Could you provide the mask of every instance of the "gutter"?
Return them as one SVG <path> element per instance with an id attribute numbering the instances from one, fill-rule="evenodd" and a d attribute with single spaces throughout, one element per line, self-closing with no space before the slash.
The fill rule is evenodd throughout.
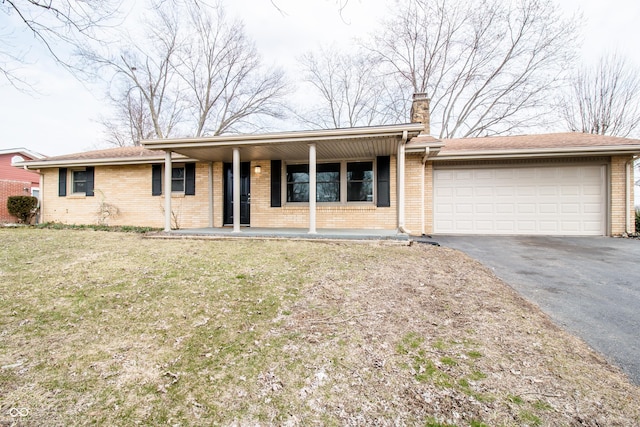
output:
<path id="1" fill-rule="evenodd" d="M 448 153 L 446 150 L 434 158 L 434 161 L 465 160 L 502 159 L 527 158 L 552 157 L 558 157 L 568 155 L 617 155 L 630 154 L 634 155 L 640 152 L 640 145 L 624 145 L 620 146 L 608 146 L 586 147 L 534 149 L 502 150 L 486 150 L 464 151 Z"/>
<path id="2" fill-rule="evenodd" d="M 19 167 L 31 170 L 49 168 L 83 166 L 108 166 L 150 164 L 164 162 L 164 155 L 160 156 L 154 156 L 118 158 L 90 159 L 92 158 L 67 160 L 50 160 L 34 161 L 20 162 L 13 165 Z M 173 159 L 182 162 L 195 162 L 199 160 L 181 156 Z"/>

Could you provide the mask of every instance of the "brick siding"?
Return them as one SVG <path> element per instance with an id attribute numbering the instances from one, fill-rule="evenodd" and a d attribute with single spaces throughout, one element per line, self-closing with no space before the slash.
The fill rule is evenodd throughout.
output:
<path id="1" fill-rule="evenodd" d="M 164 226 L 164 196 L 151 196 L 152 176 L 151 165 L 135 165 L 131 166 L 95 166 L 95 196 L 73 195 L 58 198 L 58 169 L 43 169 L 42 207 L 41 221 L 75 224 L 96 224 L 102 220 L 101 207 L 105 204 L 116 206 L 118 214 L 105 220 L 109 225 Z M 395 229 L 397 225 L 396 184 L 396 158 L 391 156 L 390 207 L 378 207 L 373 204 L 317 204 L 317 228 Z M 270 204 L 270 193 L 271 161 L 251 162 L 251 227 L 275 227 L 308 228 L 309 211 L 308 206 L 282 203 L 282 207 L 272 208 Z M 197 163 L 196 168 L 196 196 L 172 195 L 172 209 L 180 228 L 200 228 L 209 226 L 208 187 L 208 163 Z M 408 155 L 406 159 L 405 192 L 405 224 L 410 233 L 418 236 L 422 231 L 422 155 Z M 625 230 L 625 166 L 630 156 L 611 157 L 610 170 L 610 199 L 609 204 L 610 234 L 619 235 Z M 217 161 L 213 166 L 213 225 L 220 228 L 223 224 L 223 164 Z M 429 160 L 424 167 L 424 231 L 429 235 L 433 230 L 433 164 Z M 633 228 L 633 202 L 627 211 Z M 261 166 L 261 174 L 256 174 L 254 168 L 257 164 Z M 629 177 L 629 182 L 633 183 L 633 177 Z"/>
<path id="2" fill-rule="evenodd" d="M 7 207 L 7 201 L 10 196 L 31 196 L 31 182 L 25 181 L 20 181 L 0 180 L 0 223 L 17 223 L 17 218 L 9 214 Z"/>

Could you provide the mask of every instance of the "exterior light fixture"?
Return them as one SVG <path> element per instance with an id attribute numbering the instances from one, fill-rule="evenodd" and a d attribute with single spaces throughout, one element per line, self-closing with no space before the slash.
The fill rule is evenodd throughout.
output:
<path id="1" fill-rule="evenodd" d="M 255 174 L 261 174 L 261 167 L 260 165 L 256 165 L 254 169 Z"/>

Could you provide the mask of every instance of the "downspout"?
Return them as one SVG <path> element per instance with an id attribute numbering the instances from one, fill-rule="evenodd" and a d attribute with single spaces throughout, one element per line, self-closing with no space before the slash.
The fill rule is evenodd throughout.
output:
<path id="1" fill-rule="evenodd" d="M 405 187 L 404 183 L 405 179 L 405 147 L 408 137 L 408 132 L 405 130 L 402 135 L 402 139 L 398 147 L 397 159 L 398 171 L 397 169 L 398 205 L 398 231 L 401 233 L 408 234 L 412 233 L 405 227 Z"/>
<path id="2" fill-rule="evenodd" d="M 426 162 L 429 157 L 430 153 L 430 148 L 425 146 L 425 153 L 422 159 L 421 187 L 421 235 L 423 236 L 426 234 L 425 229 L 425 182 Z"/>
<path id="3" fill-rule="evenodd" d="M 625 184 L 625 232 L 630 234 L 630 212 L 631 187 L 630 183 L 631 169 L 633 163 L 640 158 L 640 155 L 636 155 L 626 162 L 625 167 L 626 167 Z M 638 232 L 638 230 L 635 231 Z"/>

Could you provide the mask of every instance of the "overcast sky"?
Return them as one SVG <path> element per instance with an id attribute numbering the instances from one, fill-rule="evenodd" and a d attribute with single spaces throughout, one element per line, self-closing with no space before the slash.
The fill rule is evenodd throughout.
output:
<path id="1" fill-rule="evenodd" d="M 0 148 L 24 147 L 48 156 L 108 147 L 102 141 L 102 130 L 97 121 L 100 116 L 108 114 L 109 110 L 104 105 L 102 87 L 83 85 L 46 57 L 35 63 L 24 67 L 22 72 L 29 76 L 30 81 L 37 82 L 40 94 L 24 94 L 0 80 Z M 344 43 L 357 36 L 365 36 L 376 24 L 392 1 L 376 0 L 351 0 L 340 15 L 335 0 L 273 0 L 282 12 L 275 8 L 269 0 L 227 0 L 227 12 L 243 19 L 248 36 L 255 40 L 264 61 L 290 68 L 295 66 L 295 58 L 307 50 L 329 43 Z M 581 10 L 585 18 L 583 58 L 588 62 L 594 61 L 606 51 L 617 50 L 640 66 L 640 0 L 557 0 L 568 14 Z M 10 24 L 3 13 L 0 17 L 0 29 L 8 29 Z"/>

